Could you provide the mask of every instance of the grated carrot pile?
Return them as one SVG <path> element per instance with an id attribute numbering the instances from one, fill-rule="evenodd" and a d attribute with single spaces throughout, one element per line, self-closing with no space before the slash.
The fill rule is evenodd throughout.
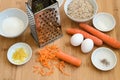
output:
<path id="1" fill-rule="evenodd" d="M 52 46 L 47 46 L 40 50 L 38 50 L 38 55 L 39 53 L 37 60 L 38 63 L 39 61 L 42 66 L 42 68 L 38 66 L 33 66 L 34 70 L 33 72 L 36 73 L 41 74 L 43 76 L 48 76 L 54 73 L 54 67 L 59 68 L 57 69 L 63 73 L 63 74 L 68 75 L 70 74 L 65 73 L 64 69 L 65 67 L 65 62 L 64 61 L 60 61 L 56 56 L 56 53 L 59 51 L 57 46 L 55 45 L 50 45 Z"/>

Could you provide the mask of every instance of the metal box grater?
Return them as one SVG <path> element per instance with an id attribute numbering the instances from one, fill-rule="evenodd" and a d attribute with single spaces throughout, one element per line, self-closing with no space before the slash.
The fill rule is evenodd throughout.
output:
<path id="1" fill-rule="evenodd" d="M 31 4 L 32 6 L 32 1 L 30 0 L 27 1 L 29 2 L 26 2 L 26 7 L 29 20 L 30 27 L 31 31 L 31 33 L 33 37 L 39 46 L 40 47 L 42 47 L 48 44 L 49 43 L 50 43 L 59 38 L 63 35 L 62 32 L 61 26 L 60 24 L 60 20 L 59 9 L 58 2 L 55 0 L 55 2 L 53 4 L 49 5 L 46 7 L 45 7 L 42 9 L 36 12 L 32 11 L 32 7 Z"/>

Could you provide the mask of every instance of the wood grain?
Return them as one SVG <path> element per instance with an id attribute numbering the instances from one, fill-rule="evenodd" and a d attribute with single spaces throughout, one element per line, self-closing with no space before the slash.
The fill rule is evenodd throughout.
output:
<path id="1" fill-rule="evenodd" d="M 80 47 L 75 47 L 71 46 L 69 40 L 71 36 L 66 33 L 65 30 L 70 27 L 74 27 L 79 28 L 78 23 L 71 21 L 65 14 L 63 8 L 63 4 L 60 8 L 61 24 L 63 32 L 63 37 L 59 39 L 52 43 L 50 44 L 55 44 L 62 49 L 62 50 L 70 55 L 74 56 L 81 59 L 82 61 L 82 65 L 79 67 L 75 67 L 71 65 L 68 64 L 66 70 L 67 72 L 71 74 L 71 76 L 66 76 L 62 74 L 56 68 L 53 75 L 49 76 L 44 76 L 38 75 L 33 73 L 33 69 L 32 66 L 37 64 L 35 61 L 36 57 L 37 57 L 35 53 L 38 48 L 39 48 L 36 44 L 30 33 L 30 30 L 29 25 L 26 31 L 20 36 L 16 38 L 12 39 L 7 38 L 0 36 L 0 80 L 120 80 L 119 76 L 120 72 L 120 50 L 118 49 L 114 49 L 104 44 L 104 46 L 111 48 L 116 54 L 118 60 L 117 63 L 116 67 L 110 71 L 104 72 L 97 69 L 92 65 L 91 60 L 90 58 L 93 51 L 92 51 L 88 54 L 83 54 L 80 49 Z M 25 42 L 29 44 L 32 47 L 33 53 L 31 60 L 27 63 L 25 65 L 19 66 L 12 65 L 7 59 L 7 51 L 10 46 L 15 43 L 17 43 L 18 42 Z M 114 29 L 106 34 L 107 34 L 115 38 L 120 41 L 120 23 L 119 25 L 120 19 L 120 0 L 96 0 L 99 8 L 99 11 L 97 12 L 107 12 L 111 14 L 115 17 L 116 21 L 116 25 Z M 25 11 L 25 1 L 27 0 L 9 0 L 11 1 L 5 0 L 0 0 L 0 11 L 2 11 L 8 8 L 15 7 L 15 8 L 19 8 Z M 95 46 L 94 49 L 99 48 Z"/>

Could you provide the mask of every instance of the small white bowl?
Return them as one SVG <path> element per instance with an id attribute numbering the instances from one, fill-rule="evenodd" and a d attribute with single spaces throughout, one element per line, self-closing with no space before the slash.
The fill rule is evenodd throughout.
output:
<path id="1" fill-rule="evenodd" d="M 89 0 L 89 1 L 92 5 L 94 9 L 94 13 L 93 16 L 89 17 L 91 18 L 83 19 L 79 20 L 74 18 L 69 15 L 68 14 L 67 12 L 68 6 L 71 2 L 72 1 L 74 0 L 66 0 L 65 4 L 64 5 L 64 9 L 65 13 L 67 16 L 67 17 L 76 22 L 85 22 L 90 20 L 93 19 L 94 15 L 96 15 L 96 14 L 98 10 L 98 6 L 96 2 L 96 0 Z"/>
<path id="2" fill-rule="evenodd" d="M 107 71 L 112 69 L 116 66 L 117 60 L 117 58 L 115 54 L 111 49 L 104 47 L 99 47 L 101 48 L 96 48 L 98 49 L 94 50 L 91 57 L 92 63 L 96 68 L 103 71 Z"/>
<path id="3" fill-rule="evenodd" d="M 115 27 L 116 23 L 115 19 L 114 18 L 111 14 L 103 12 L 101 13 L 99 13 L 94 16 L 93 20 L 93 24 L 95 28 L 101 31 L 105 32 L 110 31 Z"/>
<path id="4" fill-rule="evenodd" d="M 1 12 L 0 13 L 0 35 L 8 38 L 13 38 L 17 37 L 23 33 L 26 29 L 28 25 L 28 17 L 26 13 L 22 10 L 17 8 L 9 8 L 5 10 Z M 18 21 L 20 22 L 16 21 L 11 24 L 12 25 L 16 26 L 17 24 L 21 25 L 20 24 L 24 26 L 22 27 L 23 28 L 17 27 L 21 29 L 17 29 L 19 31 L 15 31 L 17 30 L 15 29 L 11 29 L 9 25 L 10 23 L 10 22 L 11 19 L 8 18 L 11 18 L 11 16 L 13 21 L 14 20 L 20 20 Z M 7 29 L 4 29 L 3 24 L 4 23 L 5 25 L 5 21 L 9 22 L 8 24 L 6 23 L 9 27 L 8 26 L 8 30 L 12 32 L 11 33 L 15 33 L 17 34 L 12 34 L 10 35 L 10 32 L 7 33 Z M 7 20 L 5 19 L 10 19 L 8 20 L 10 21 Z M 13 18 L 14 16 L 14 19 Z M 16 22 L 18 23 L 15 23 Z"/>
<path id="5" fill-rule="evenodd" d="M 10 63 L 14 64 L 15 65 L 20 65 L 24 64 L 28 62 L 32 56 L 32 50 L 30 46 L 28 44 L 20 42 L 21 43 L 17 43 L 11 46 L 9 49 L 7 53 L 7 57 Z M 20 63 L 15 62 L 12 58 L 13 54 L 16 50 L 17 49 L 19 48 L 23 48 L 25 50 L 26 54 L 28 54 L 27 58 L 25 59 L 26 60 Z"/>

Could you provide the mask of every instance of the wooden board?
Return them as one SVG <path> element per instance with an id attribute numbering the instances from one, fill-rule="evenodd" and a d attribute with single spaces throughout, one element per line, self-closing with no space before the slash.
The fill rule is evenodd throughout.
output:
<path id="1" fill-rule="evenodd" d="M 66 16 L 64 12 L 63 5 L 62 6 L 60 9 L 61 23 L 64 36 L 61 38 L 50 44 L 55 44 L 65 52 L 70 55 L 74 56 L 81 59 L 82 61 L 82 65 L 79 67 L 75 67 L 71 65 L 67 64 L 65 71 L 66 70 L 69 74 L 70 72 L 71 76 L 66 76 L 62 74 L 56 68 L 53 75 L 47 76 L 43 76 L 36 74 L 33 73 L 33 69 L 32 67 L 37 64 L 35 61 L 37 56 L 36 55 L 35 51 L 39 48 L 36 44 L 30 33 L 30 28 L 28 27 L 26 31 L 20 36 L 16 38 L 13 39 L 5 38 L 1 36 L 0 37 L 0 80 L 119 80 L 120 68 L 120 49 L 115 49 L 111 48 L 113 50 L 117 56 L 117 60 L 118 59 L 116 67 L 110 71 L 104 72 L 97 69 L 92 65 L 91 60 L 91 55 L 93 51 L 92 51 L 88 54 L 83 54 L 80 49 L 80 47 L 75 47 L 71 46 L 69 40 L 71 36 L 66 33 L 65 30 L 70 27 L 75 27 L 79 28 L 78 23 L 72 21 Z M 19 66 L 12 65 L 7 59 L 7 51 L 10 46 L 18 42 L 24 42 L 28 44 L 32 47 L 33 53 L 31 60 L 27 63 L 25 65 Z M 107 12 L 111 14 L 115 17 L 117 23 L 114 29 L 106 34 L 110 35 L 110 36 L 115 38 L 120 41 L 120 23 L 119 25 L 120 19 L 120 0 L 97 0 L 99 11 L 97 12 Z M 11 1 L 5 0 L 0 0 L 0 11 L 2 11 L 8 8 L 15 7 L 15 8 L 19 8 L 25 11 L 25 1 L 27 0 L 9 0 Z M 103 46 L 109 47 L 110 46 L 104 45 Z M 94 49 L 99 48 L 95 46 Z"/>

